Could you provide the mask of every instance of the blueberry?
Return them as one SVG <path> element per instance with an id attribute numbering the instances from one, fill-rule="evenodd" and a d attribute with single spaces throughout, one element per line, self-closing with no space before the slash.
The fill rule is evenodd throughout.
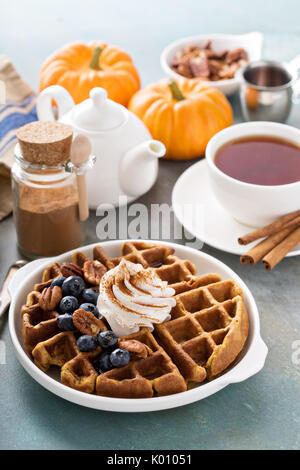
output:
<path id="1" fill-rule="evenodd" d="M 63 296 L 67 296 L 70 295 L 76 297 L 80 295 L 83 290 L 85 286 L 85 284 L 82 278 L 77 276 L 71 276 L 67 278 L 66 278 L 62 285 L 62 290 Z"/>
<path id="2" fill-rule="evenodd" d="M 93 364 L 96 371 L 100 374 L 107 371 L 111 370 L 113 367 L 110 360 L 110 354 L 108 353 L 103 353 Z"/>
<path id="3" fill-rule="evenodd" d="M 67 296 L 62 298 L 59 305 L 59 309 L 61 313 L 72 313 L 76 310 L 78 309 L 78 300 L 73 296 Z"/>
<path id="4" fill-rule="evenodd" d="M 57 318 L 57 323 L 59 328 L 66 331 L 72 331 L 76 329 L 73 323 L 72 317 L 73 316 L 67 313 L 66 314 L 60 315 Z"/>
<path id="5" fill-rule="evenodd" d="M 66 278 L 62 276 L 55 278 L 51 284 L 51 286 L 52 288 L 56 286 L 57 286 L 61 287 Z"/>
<path id="6" fill-rule="evenodd" d="M 77 343 L 78 348 L 83 352 L 88 352 L 93 351 L 98 348 L 98 343 L 96 338 L 92 336 L 88 335 L 83 335 L 78 338 Z"/>
<path id="7" fill-rule="evenodd" d="M 110 355 L 110 360 L 113 366 L 116 367 L 120 367 L 124 366 L 128 364 L 130 360 L 130 354 L 128 350 L 117 348 L 119 349 L 115 349 Z"/>
<path id="8" fill-rule="evenodd" d="M 89 288 L 83 290 L 81 296 L 82 294 L 82 300 L 86 303 L 91 303 L 96 305 L 99 294 L 100 293 L 91 288 Z"/>
<path id="9" fill-rule="evenodd" d="M 97 308 L 94 304 L 90 303 L 82 303 L 79 308 L 84 309 L 84 310 L 92 313 L 95 317 L 99 318 L 99 312 Z"/>
<path id="10" fill-rule="evenodd" d="M 112 331 L 108 330 L 100 333 L 99 332 L 98 339 L 99 344 L 103 349 L 110 348 L 117 346 L 118 342 L 118 338 Z"/>

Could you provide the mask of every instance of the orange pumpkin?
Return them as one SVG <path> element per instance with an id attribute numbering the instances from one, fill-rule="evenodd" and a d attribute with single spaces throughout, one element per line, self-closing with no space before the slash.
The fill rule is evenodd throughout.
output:
<path id="1" fill-rule="evenodd" d="M 204 154 L 206 146 L 211 137 L 219 131 L 232 124 L 233 118 L 232 109 L 229 102 L 221 92 L 215 88 L 208 86 L 202 86 L 201 81 L 184 79 L 178 81 L 163 79 L 157 83 L 149 85 L 139 91 L 131 98 L 128 108 L 140 118 L 148 128 L 154 139 L 159 140 L 165 144 L 167 151 L 165 158 L 176 159 L 190 159 L 199 157 Z"/>
<path id="2" fill-rule="evenodd" d="M 61 85 L 70 93 L 76 104 L 88 98 L 90 90 L 95 87 L 102 87 L 106 89 L 109 98 L 127 107 L 130 98 L 136 91 L 140 89 L 140 80 L 138 72 L 131 58 L 128 54 L 117 47 L 113 46 L 97 41 L 93 41 L 87 45 L 80 42 L 71 43 L 66 45 L 51 55 L 42 66 L 40 74 L 40 91 L 52 85 Z"/>

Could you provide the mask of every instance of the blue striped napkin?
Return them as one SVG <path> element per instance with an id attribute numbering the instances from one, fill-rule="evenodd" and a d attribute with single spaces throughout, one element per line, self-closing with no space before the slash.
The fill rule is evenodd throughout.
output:
<path id="1" fill-rule="evenodd" d="M 10 186 L 10 172 L 13 162 L 13 152 L 16 141 L 16 130 L 29 122 L 36 121 L 37 117 L 35 104 L 36 100 L 36 96 L 32 89 L 24 81 L 16 70 L 11 61 L 5 55 L 0 55 L 0 151 L 0 220 L 10 214 L 12 209 L 12 200 Z M 6 99 L 4 101 L 3 92 L 5 88 Z"/>
<path id="2" fill-rule="evenodd" d="M 33 93 L 22 100 L 10 103 L 0 107 L 0 160 L 5 157 L 6 153 L 16 142 L 16 129 L 30 122 L 37 120 L 35 105 L 36 98 Z M 5 103 L 9 103 L 7 99 Z"/>

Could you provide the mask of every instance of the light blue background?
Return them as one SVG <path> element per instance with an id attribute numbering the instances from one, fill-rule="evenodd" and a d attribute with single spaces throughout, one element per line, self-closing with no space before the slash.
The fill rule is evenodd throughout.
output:
<path id="1" fill-rule="evenodd" d="M 237 257 L 204 246 L 204 251 L 216 256 L 237 271 L 253 291 L 261 313 L 262 333 L 270 349 L 265 368 L 257 375 L 245 382 L 230 386 L 205 400 L 179 409 L 143 414 L 116 414 L 91 410 L 66 402 L 40 387 L 23 369 L 14 355 L 5 320 L 0 323 L 0 338 L 5 341 L 7 365 L 0 365 L 0 448 L 19 449 L 228 449 L 300 448 L 299 390 L 300 366 L 292 363 L 292 342 L 299 339 L 300 272 L 299 258 L 286 260 L 272 273 L 266 274 L 260 266 L 249 268 L 240 265 Z M 159 63 L 160 51 L 171 41 L 183 36 L 204 33 L 241 33 L 257 30 L 265 34 L 264 57 L 288 61 L 300 52 L 300 3 L 296 0 L 171 0 L 93 0 L 42 0 L 0 0 L 0 51 L 11 57 L 20 72 L 33 88 L 37 89 L 39 70 L 42 62 L 48 55 L 67 41 L 101 39 L 119 45 L 131 54 L 141 74 L 143 84 L 159 79 L 162 75 Z M 187 164 L 161 162 L 159 181 L 143 202 L 170 202 L 171 187 Z M 9 266 L 18 256 L 12 218 L 0 223 L 0 282 Z M 300 109 L 295 107 L 288 122 L 300 128 Z M 90 218 L 90 242 L 95 240 L 95 217 Z M 240 119 L 238 100 L 235 96 L 232 100 L 234 106 L 236 121 Z"/>
<path id="2" fill-rule="evenodd" d="M 168 43 L 183 36 L 205 33 L 242 33 L 255 30 L 265 32 L 268 56 L 287 60 L 292 58 L 300 29 L 299 22 L 299 2 L 295 0 L 181 0 L 62 0 L 24 0 L 0 0 L 0 50 L 13 58 L 21 73 L 33 86 L 37 87 L 40 66 L 47 56 L 66 42 L 77 40 L 89 41 L 95 39 L 101 39 L 120 46 L 131 54 L 141 74 L 143 84 L 161 78 L 162 74 L 159 63 L 159 57 L 162 50 Z"/>

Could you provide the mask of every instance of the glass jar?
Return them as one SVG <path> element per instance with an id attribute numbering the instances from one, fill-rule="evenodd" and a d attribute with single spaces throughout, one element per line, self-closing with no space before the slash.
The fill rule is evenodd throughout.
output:
<path id="1" fill-rule="evenodd" d="M 79 217 L 78 196 L 76 177 L 77 170 L 81 172 L 93 165 L 93 161 L 84 163 L 84 170 L 73 166 L 71 163 L 49 166 L 42 164 L 34 164 L 23 159 L 19 144 L 15 146 L 15 162 L 12 169 L 12 181 L 14 210 L 14 218 L 16 227 L 18 244 L 22 254 L 29 258 L 36 258 L 46 256 L 54 256 L 78 247 L 82 244 L 84 238 Z"/>

